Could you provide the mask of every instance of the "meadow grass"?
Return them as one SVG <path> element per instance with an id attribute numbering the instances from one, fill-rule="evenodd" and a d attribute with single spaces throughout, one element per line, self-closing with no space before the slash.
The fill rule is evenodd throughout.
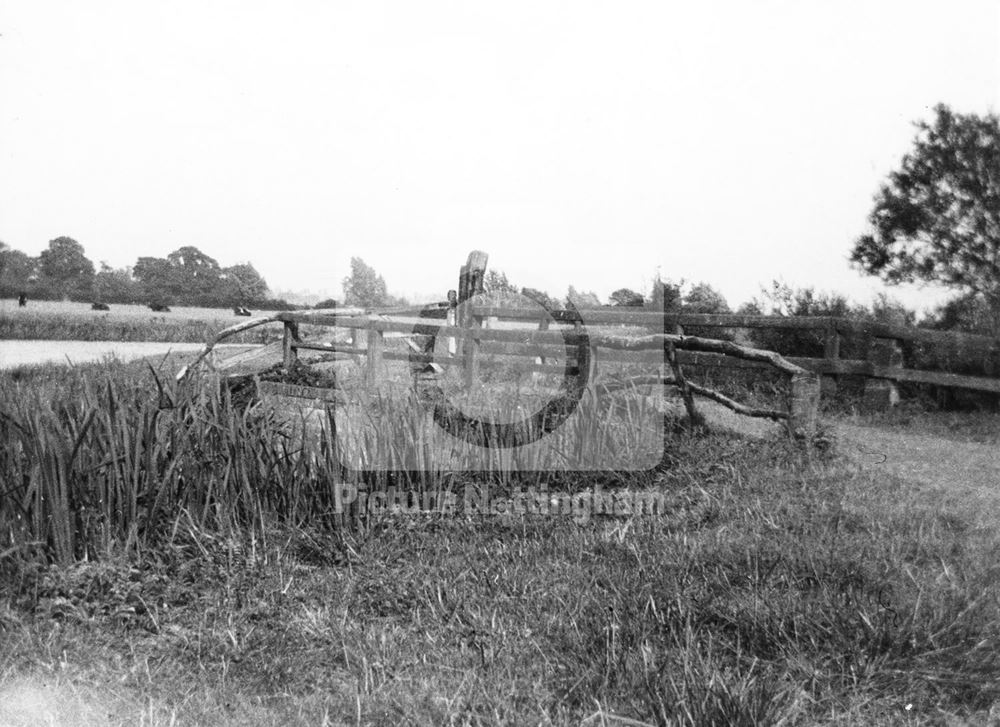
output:
<path id="1" fill-rule="evenodd" d="M 206 342 L 223 329 L 246 319 L 234 316 L 231 310 L 180 306 L 172 308 L 169 313 L 156 313 L 143 305 L 112 305 L 109 312 L 92 311 L 89 305 L 84 303 L 45 301 L 31 301 L 26 308 L 17 308 L 16 301 L 0 300 L 0 340 L 156 341 L 167 342 Z M 230 339 L 231 343 L 264 343 L 280 339 L 281 327 L 276 325 L 259 328 Z M 269 312 L 255 311 L 255 315 L 264 316 Z"/>
<path id="2" fill-rule="evenodd" d="M 666 508 L 657 515 L 575 518 L 528 514 L 381 515 L 348 522 L 337 514 L 331 480 L 342 475 L 328 445 L 321 457 L 294 456 L 295 441 L 263 407 L 233 407 L 225 389 L 208 385 L 178 392 L 168 372 L 111 363 L 102 367 L 40 367 L 0 375 L 0 640 L 0 722 L 60 720 L 78 724 L 631 724 L 680 725 L 985 723 L 1000 696 L 1000 634 L 996 531 L 979 527 L 972 508 L 942 492 L 791 445 L 669 426 L 662 466 L 636 479 L 553 477 L 552 490 L 601 485 L 662 492 Z M 517 485 L 516 472 L 437 475 L 435 486 Z M 381 441 L 402 443 L 405 415 Z"/>

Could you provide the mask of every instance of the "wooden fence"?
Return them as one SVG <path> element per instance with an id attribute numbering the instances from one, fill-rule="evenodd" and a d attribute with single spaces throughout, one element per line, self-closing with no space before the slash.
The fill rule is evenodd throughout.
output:
<path id="1" fill-rule="evenodd" d="M 691 395 L 709 397 L 740 413 L 786 421 L 790 431 L 806 437 L 814 429 L 821 388 L 831 389 L 840 375 L 865 376 L 865 400 L 872 409 L 888 408 L 898 401 L 898 382 L 917 382 L 1000 394 L 1000 378 L 907 368 L 903 359 L 904 342 L 919 341 L 954 347 L 978 347 L 1000 352 L 1000 339 L 936 331 L 832 317 L 791 317 L 669 313 L 639 309 L 608 308 L 579 310 L 546 310 L 542 308 L 480 303 L 487 256 L 477 250 L 460 270 L 458 291 L 450 291 L 446 302 L 415 308 L 386 309 L 373 312 L 354 309 L 283 312 L 269 318 L 247 321 L 224 331 L 212 344 L 253 326 L 276 322 L 285 326 L 281 350 L 285 366 L 291 366 L 303 350 L 319 351 L 364 362 L 369 376 L 377 376 L 384 361 L 408 361 L 413 375 L 435 375 L 452 366 L 460 366 L 467 387 L 477 380 L 484 354 L 534 359 L 520 369 L 575 377 L 582 387 L 601 386 L 599 375 L 604 364 L 641 362 L 663 366 L 656 383 L 678 386 L 693 417 L 697 416 Z M 787 406 L 777 411 L 746 406 L 684 378 L 683 366 L 774 369 L 789 377 Z M 823 357 L 790 357 L 708 337 L 684 335 L 685 329 L 764 329 L 817 332 L 824 343 Z M 300 336 L 302 325 L 349 330 L 348 342 L 327 341 Z M 841 340 L 848 335 L 868 342 L 865 359 L 841 359 Z M 385 346 L 387 335 L 404 339 L 404 351 Z M 447 340 L 447 352 L 435 354 L 434 341 Z"/>

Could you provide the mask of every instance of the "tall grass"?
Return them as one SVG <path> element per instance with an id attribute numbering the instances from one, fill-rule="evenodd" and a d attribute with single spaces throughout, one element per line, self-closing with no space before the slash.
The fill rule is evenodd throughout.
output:
<path id="1" fill-rule="evenodd" d="M 167 680 L 183 668 L 253 693 L 312 694 L 335 677 L 352 686 L 349 694 L 332 688 L 324 708 L 360 723 L 579 724 L 628 723 L 665 725 L 891 723 L 982 716 L 1000 697 L 999 541 L 996 532 L 977 528 L 973 512 L 879 473 L 811 459 L 780 441 L 756 442 L 715 434 L 668 429 L 664 465 L 640 476 L 552 476 L 552 487 L 653 487 L 665 494 L 667 507 L 658 517 L 602 517 L 586 523 L 530 516 L 387 519 L 344 530 L 331 483 L 345 477 L 338 451 L 356 435 L 403 472 L 438 459 L 410 416 L 382 416 L 401 403 L 388 394 L 358 395 L 364 417 L 327 421 L 314 457 L 297 452 L 300 432 L 266 408 L 233 406 L 227 391 L 211 385 L 178 391 L 163 374 L 117 364 L 103 369 L 45 367 L 0 378 L 0 570 L 34 555 L 66 563 L 128 552 L 149 574 L 109 577 L 105 570 L 42 570 L 23 597 L 32 609 L 83 610 L 96 597 L 149 605 L 150 630 L 192 635 L 180 647 L 159 646 Z M 464 481 L 517 484 L 513 462 L 499 458 L 485 470 L 457 474 L 432 467 L 414 486 L 451 489 Z M 377 472 L 357 482 L 373 489 L 400 486 L 395 474 Z M 178 684 L 180 704 L 189 704 L 189 687 Z"/>

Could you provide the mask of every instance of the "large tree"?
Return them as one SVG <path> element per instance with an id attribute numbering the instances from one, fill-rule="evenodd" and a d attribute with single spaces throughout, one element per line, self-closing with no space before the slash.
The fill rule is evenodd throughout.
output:
<path id="1" fill-rule="evenodd" d="M 342 280 L 346 304 L 368 308 L 385 305 L 388 298 L 386 283 L 382 276 L 378 275 L 374 269 L 363 261 L 360 257 L 351 257 L 351 274 Z"/>
<path id="2" fill-rule="evenodd" d="M 14 249 L 4 245 L 0 250 L 0 296 L 15 296 L 22 292 L 28 291 L 37 275 L 38 262 L 37 258 L 33 258 L 19 250 Z M 33 288 L 30 292 L 34 292 Z"/>
<path id="3" fill-rule="evenodd" d="M 222 269 L 221 274 L 224 290 L 228 304 L 249 306 L 256 305 L 265 300 L 268 295 L 268 287 L 266 282 L 257 270 L 249 262 L 230 266 Z"/>
<path id="4" fill-rule="evenodd" d="M 50 241 L 47 249 L 43 250 L 39 256 L 39 267 L 43 284 L 53 294 L 70 297 L 89 296 L 95 272 L 94 265 L 86 256 L 83 246 L 75 240 L 69 237 L 61 236 Z"/>
<path id="5" fill-rule="evenodd" d="M 867 273 L 878 276 L 890 284 L 917 281 L 941 283 L 966 295 L 983 296 L 992 308 L 1000 309 L 1000 118 L 993 113 L 982 116 L 955 113 L 945 105 L 937 105 L 933 122 L 918 122 L 912 151 L 905 155 L 898 170 L 892 172 L 875 197 L 874 208 L 869 217 L 872 231 L 856 240 L 851 256 L 852 262 Z"/>

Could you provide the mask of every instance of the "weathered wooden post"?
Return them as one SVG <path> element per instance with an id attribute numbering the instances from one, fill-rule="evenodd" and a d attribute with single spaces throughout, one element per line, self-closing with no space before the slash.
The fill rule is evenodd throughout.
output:
<path id="1" fill-rule="evenodd" d="M 367 331 L 367 342 L 366 351 L 367 355 L 366 382 L 369 387 L 376 385 L 377 381 L 382 369 L 383 347 L 383 331 L 368 328 Z"/>
<path id="2" fill-rule="evenodd" d="M 457 291 L 453 290 L 449 290 L 447 296 L 449 306 L 446 315 L 446 326 L 453 327 L 457 325 L 457 306 L 458 300 L 457 295 Z M 456 338 L 450 335 L 447 339 L 447 348 L 449 358 L 454 358 L 457 352 Z"/>
<path id="3" fill-rule="evenodd" d="M 664 349 L 667 361 L 671 369 L 674 382 L 681 394 L 691 426 L 703 426 L 704 418 L 697 410 L 691 389 L 684 375 L 677 358 L 675 344 L 667 342 Z"/>
<path id="4" fill-rule="evenodd" d="M 291 369 L 297 360 L 297 350 L 293 344 L 300 340 L 299 335 L 298 324 L 291 321 L 284 322 L 283 343 L 283 364 L 286 369 Z"/>
<path id="5" fill-rule="evenodd" d="M 840 333 L 835 324 L 831 323 L 824 330 L 824 359 L 826 364 L 831 364 L 834 368 L 840 357 Z M 835 397 L 838 387 L 838 377 L 834 372 L 821 375 L 821 395 L 830 398 Z"/>
<path id="6" fill-rule="evenodd" d="M 802 371 L 791 375 L 790 386 L 788 428 L 789 434 L 796 439 L 811 441 L 816 431 L 821 388 L 820 376 L 814 372 Z"/>
<path id="7" fill-rule="evenodd" d="M 467 330 L 464 338 L 463 353 L 464 385 L 469 390 L 478 377 L 478 361 L 477 357 L 480 341 L 473 333 L 482 326 L 482 317 L 475 315 L 470 300 L 476 295 L 484 292 L 484 279 L 488 256 L 484 251 L 474 251 L 469 254 L 467 262 L 461 269 L 459 283 L 458 304 L 468 303 L 459 310 L 459 325 Z"/>
<path id="8" fill-rule="evenodd" d="M 903 353 L 900 339 L 875 337 L 870 342 L 867 360 L 872 364 L 874 377 L 868 377 L 865 381 L 863 404 L 865 411 L 885 411 L 898 404 L 900 398 L 897 384 L 892 375 L 894 370 L 902 369 L 903 363 Z"/>
<path id="9" fill-rule="evenodd" d="M 363 344 L 366 345 L 365 337 L 361 333 L 361 329 L 355 328 L 350 328 L 350 340 L 351 348 L 355 350 L 361 348 Z M 360 354 L 355 354 L 352 359 L 358 364 L 362 363 Z"/>

